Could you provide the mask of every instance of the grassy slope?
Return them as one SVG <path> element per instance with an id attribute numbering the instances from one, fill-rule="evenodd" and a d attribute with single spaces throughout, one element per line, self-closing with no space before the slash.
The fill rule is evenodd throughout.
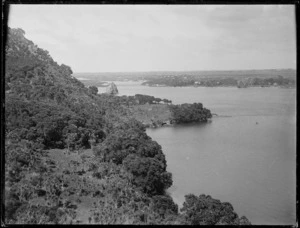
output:
<path id="1" fill-rule="evenodd" d="M 58 174 L 62 174 L 67 171 L 70 171 L 69 178 L 64 184 L 63 189 L 67 192 L 67 188 L 74 190 L 73 194 L 63 196 L 64 200 L 72 202 L 76 208 L 75 210 L 76 216 L 69 221 L 66 221 L 66 223 L 75 223 L 92 224 L 95 222 L 93 219 L 89 220 L 89 218 L 93 218 L 93 206 L 97 205 L 99 199 L 93 196 L 94 190 L 103 189 L 104 182 L 92 176 L 93 172 L 89 168 L 89 162 L 95 159 L 91 149 L 85 150 L 78 152 L 68 152 L 67 150 L 53 149 L 49 151 L 49 156 L 55 163 L 55 168 L 52 170 Z M 83 193 L 82 192 L 83 186 L 88 187 L 89 190 Z"/>
<path id="2" fill-rule="evenodd" d="M 143 104 L 145 105 L 141 105 L 131 106 L 130 109 L 131 112 L 133 117 L 144 124 L 146 126 L 151 126 L 155 124 L 160 126 L 161 124 L 171 120 L 172 116 L 172 114 L 170 110 L 168 105 L 164 104 Z"/>

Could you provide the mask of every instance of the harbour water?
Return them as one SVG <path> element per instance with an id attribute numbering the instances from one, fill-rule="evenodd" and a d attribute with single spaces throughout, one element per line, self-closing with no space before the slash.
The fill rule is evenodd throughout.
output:
<path id="1" fill-rule="evenodd" d="M 147 133 L 161 145 L 167 160 L 168 169 L 173 175 L 173 186 L 168 190 L 176 203 L 181 207 L 184 200 L 184 195 L 191 193 L 196 195 L 207 194 L 224 202 L 230 202 L 240 216 L 245 215 L 253 224 L 276 225 L 295 225 L 296 221 L 296 89 L 268 88 L 250 88 L 240 89 L 232 87 L 225 88 L 221 87 L 210 88 L 206 87 L 153 87 L 141 86 L 139 82 L 115 82 L 121 95 L 145 94 L 172 100 L 174 104 L 200 102 L 213 113 L 217 113 L 220 117 L 214 117 L 211 123 L 191 124 L 164 127 L 156 129 L 148 129 Z M 101 92 L 106 88 L 98 88 Z"/>

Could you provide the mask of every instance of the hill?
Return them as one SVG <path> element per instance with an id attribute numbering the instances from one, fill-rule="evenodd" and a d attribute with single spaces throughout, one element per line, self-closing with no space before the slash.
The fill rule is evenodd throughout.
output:
<path id="1" fill-rule="evenodd" d="M 245 217 L 239 218 L 229 203 L 223 203 L 208 196 L 188 196 L 180 214 L 177 206 L 165 190 L 172 185 L 172 174 L 166 171 L 166 160 L 160 145 L 148 136 L 142 123 L 131 117 L 131 112 L 128 106 L 129 98 L 97 94 L 97 87 L 88 87 L 73 77 L 71 68 L 63 64 L 59 66 L 47 52 L 25 38 L 23 29 L 9 29 L 6 48 L 5 99 L 5 224 L 64 224 L 85 223 L 108 224 L 250 224 Z M 177 112 L 176 118 L 180 121 L 188 105 L 176 108 Z M 196 112 L 208 112 L 200 104 L 191 105 Z"/>

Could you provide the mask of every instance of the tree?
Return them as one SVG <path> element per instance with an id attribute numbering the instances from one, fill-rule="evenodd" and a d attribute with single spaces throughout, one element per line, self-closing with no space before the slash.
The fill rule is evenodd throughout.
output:
<path id="1" fill-rule="evenodd" d="M 181 210 L 186 221 L 191 225 L 238 225 L 247 223 L 248 220 L 243 216 L 240 221 L 231 204 L 226 202 L 221 204 L 220 200 L 213 199 L 211 196 L 207 195 L 207 196 L 203 194 L 198 197 L 192 194 L 185 195 L 185 201 Z M 250 223 L 246 224 L 250 226 Z"/>
<path id="2" fill-rule="evenodd" d="M 164 165 L 163 161 L 160 161 L 155 158 L 143 157 L 133 154 L 129 154 L 124 160 L 123 164 L 126 169 L 133 174 L 134 178 L 134 184 L 142 189 L 142 191 L 150 195 L 164 194 L 165 190 L 172 185 L 172 177 L 171 173 L 166 172 L 166 168 Z"/>
<path id="3" fill-rule="evenodd" d="M 163 217 L 169 214 L 177 214 L 178 212 L 178 205 L 174 203 L 173 199 L 168 195 L 156 195 L 152 197 L 154 205 L 153 206 L 153 210 L 159 214 Z"/>
<path id="4" fill-rule="evenodd" d="M 98 93 L 98 88 L 95 86 L 91 86 L 90 85 L 89 90 L 93 95 L 97 95 Z"/>

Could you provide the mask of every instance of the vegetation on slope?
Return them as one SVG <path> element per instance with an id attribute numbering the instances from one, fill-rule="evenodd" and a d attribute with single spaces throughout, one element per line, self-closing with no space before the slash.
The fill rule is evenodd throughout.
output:
<path id="1" fill-rule="evenodd" d="M 82 223 L 113 224 L 194 224 L 194 219 L 188 214 L 178 212 L 178 207 L 165 191 L 172 183 L 172 175 L 166 171 L 166 160 L 160 146 L 146 135 L 144 126 L 138 121 L 130 117 L 129 98 L 97 94 L 97 88 L 87 88 L 73 76 L 70 67 L 55 63 L 47 52 L 39 48 L 24 37 L 24 31 L 20 29 L 9 29 L 6 51 L 6 71 L 5 75 L 6 91 L 5 114 L 5 222 L 11 224 L 57 224 Z M 240 220 L 231 208 L 224 214 L 219 215 L 213 220 L 196 220 L 206 224 L 214 224 L 221 221 L 225 224 L 243 224 L 244 219 Z M 212 207 L 198 207 L 194 213 L 220 213 Z M 209 206 L 212 200 L 204 200 Z M 228 215 L 230 219 L 222 219 Z M 194 108 L 198 110 L 197 104 Z"/>
<path id="2" fill-rule="evenodd" d="M 171 124 L 172 122 L 172 114 L 170 110 L 170 106 L 169 105 L 161 104 L 144 104 L 140 105 L 133 105 L 128 108 L 131 112 L 133 117 L 142 123 L 147 127 L 158 127 L 162 126 L 166 124 Z"/>
<path id="3" fill-rule="evenodd" d="M 200 103 L 173 105 L 171 101 L 166 99 L 155 98 L 154 96 L 136 94 L 135 96 L 123 96 L 122 99 L 127 100 L 128 109 L 131 113 L 130 115 L 136 119 L 141 122 L 147 127 L 159 127 L 165 125 L 185 123 L 196 122 L 207 122 L 208 119 L 212 117 L 210 110 L 204 108 L 202 104 Z"/>

